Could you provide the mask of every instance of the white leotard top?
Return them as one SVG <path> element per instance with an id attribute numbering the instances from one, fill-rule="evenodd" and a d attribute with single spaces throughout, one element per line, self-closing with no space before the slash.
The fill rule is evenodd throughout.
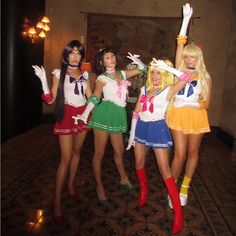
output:
<path id="1" fill-rule="evenodd" d="M 169 101 L 166 100 L 166 97 L 169 91 L 170 87 L 167 87 L 162 90 L 158 92 L 153 96 L 151 98 L 147 98 L 146 93 L 146 88 L 145 86 L 141 88 L 141 99 L 140 97 L 141 105 L 141 109 L 139 113 L 139 115 L 140 119 L 147 122 L 150 121 L 157 121 L 165 118 L 165 114 L 168 106 L 169 105 Z M 153 106 L 153 110 L 152 108 Z"/>
<path id="2" fill-rule="evenodd" d="M 64 83 L 64 87 L 65 103 L 66 104 L 76 107 L 82 106 L 86 104 L 86 100 L 85 93 L 87 86 L 87 82 L 85 78 L 84 77 L 79 80 L 77 80 L 71 81 L 74 79 L 70 79 L 70 76 L 66 74 Z M 54 75 L 59 79 L 60 79 L 60 69 L 56 69 L 51 73 Z M 75 91 L 75 89 L 77 91 L 77 95 Z M 77 83 L 77 87 L 76 89 L 76 85 Z"/>

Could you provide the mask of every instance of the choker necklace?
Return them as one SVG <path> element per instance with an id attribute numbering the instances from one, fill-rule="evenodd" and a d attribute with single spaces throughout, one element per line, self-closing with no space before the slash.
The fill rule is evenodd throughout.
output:
<path id="1" fill-rule="evenodd" d="M 79 65 L 78 64 L 76 65 L 68 64 L 68 68 L 71 69 L 78 69 Z"/>
<path id="2" fill-rule="evenodd" d="M 116 71 L 114 67 L 110 67 L 106 68 L 106 73 L 114 73 Z"/>
<path id="3" fill-rule="evenodd" d="M 191 72 L 192 72 L 196 71 L 196 67 L 188 67 L 188 71 Z"/>

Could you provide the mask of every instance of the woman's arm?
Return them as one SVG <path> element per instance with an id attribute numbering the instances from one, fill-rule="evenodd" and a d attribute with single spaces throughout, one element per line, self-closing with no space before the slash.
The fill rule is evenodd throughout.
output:
<path id="1" fill-rule="evenodd" d="M 167 101 L 171 101 L 172 97 L 176 94 L 186 85 L 187 81 L 178 81 L 177 83 L 171 86 L 167 95 L 166 98 Z"/>
<path id="2" fill-rule="evenodd" d="M 92 95 L 91 86 L 90 85 L 90 81 L 88 77 L 87 82 L 86 95 L 87 99 Z"/>
<path id="3" fill-rule="evenodd" d="M 126 79 L 128 79 L 132 77 L 140 74 L 141 73 L 143 72 L 138 69 L 133 69 L 131 70 L 125 70 L 126 75 Z"/>
<path id="4" fill-rule="evenodd" d="M 52 78 L 51 82 L 52 80 L 51 90 L 52 96 L 52 100 L 47 103 L 49 105 L 53 104 L 55 102 L 57 95 L 57 93 L 59 85 L 59 80 L 60 82 L 59 78 L 58 78 L 54 75 L 53 74 Z"/>
<path id="5" fill-rule="evenodd" d="M 175 67 L 178 68 L 179 68 L 181 59 L 184 46 L 185 45 L 187 40 L 187 36 L 186 35 L 189 22 L 193 12 L 192 8 L 187 2 L 183 7 L 183 18 L 181 28 L 178 36 L 177 37 L 177 45 L 175 61 Z"/>
<path id="6" fill-rule="evenodd" d="M 212 84 L 210 76 L 207 80 L 208 94 L 206 99 L 207 100 L 203 102 L 203 103 L 202 105 L 200 100 L 200 107 L 207 109 L 208 109 L 210 104 L 211 98 L 211 96 Z"/>
<path id="7" fill-rule="evenodd" d="M 101 97 L 104 85 L 105 85 L 102 81 L 98 80 L 95 82 L 95 88 L 93 94 L 93 96 Z"/>

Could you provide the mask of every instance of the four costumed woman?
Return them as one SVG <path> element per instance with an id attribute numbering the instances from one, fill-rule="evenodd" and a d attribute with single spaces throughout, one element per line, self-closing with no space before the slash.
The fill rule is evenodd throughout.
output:
<path id="1" fill-rule="evenodd" d="M 206 109 L 208 108 L 210 98 L 211 82 L 210 75 L 206 70 L 201 49 L 192 43 L 184 47 L 187 39 L 186 33 L 189 21 L 192 15 L 192 9 L 188 3 L 183 6 L 183 19 L 180 32 L 177 38 L 176 63 L 176 70 L 169 60 L 157 60 L 153 58 L 148 67 L 146 85 L 142 87 L 133 114 L 130 135 L 127 150 L 134 146 L 136 175 L 139 183 L 139 199 L 138 203 L 140 207 L 146 203 L 148 192 L 147 180 L 145 168 L 145 156 L 147 147 L 153 149 L 159 169 L 167 189 L 168 193 L 169 206 L 174 209 L 174 219 L 172 232 L 177 233 L 183 230 L 183 213 L 182 206 L 187 205 L 188 191 L 190 182 L 197 165 L 199 149 L 203 134 L 210 131 Z M 63 51 L 61 70 L 54 70 L 51 92 L 48 88 L 44 69 L 33 65 L 36 74 L 41 80 L 44 93 L 42 97 L 48 104 L 52 104 L 57 98 L 57 122 L 54 129 L 54 133 L 59 135 L 59 140 L 61 152 L 61 160 L 57 173 L 54 215 L 57 221 L 62 221 L 61 204 L 61 193 L 68 168 L 70 172 L 68 183 L 68 189 L 73 199 L 77 196 L 74 190 L 73 184 L 80 158 L 80 151 L 88 129 L 92 127 L 94 134 L 94 153 L 92 163 L 96 184 L 97 197 L 101 204 L 108 206 L 109 202 L 102 180 L 102 164 L 107 143 L 109 138 L 114 150 L 114 160 L 120 176 L 120 185 L 128 189 L 133 189 L 125 170 L 123 158 L 124 154 L 123 133 L 127 132 L 127 120 L 125 106 L 130 83 L 128 79 L 143 72 L 146 68 L 138 56 L 129 53 L 128 57 L 138 68 L 130 70 L 117 70 L 116 56 L 112 49 L 106 48 L 100 49 L 95 58 L 97 78 L 93 95 L 91 92 L 88 80 L 88 73 L 82 73 L 79 67 L 84 55 L 84 47 L 77 41 L 72 41 Z M 187 161 L 184 179 L 179 194 L 176 184 L 186 157 Z M 174 158 L 170 168 L 169 162 L 169 151 L 173 145 L 172 136 L 174 141 Z M 168 106 L 170 108 L 167 115 Z"/>

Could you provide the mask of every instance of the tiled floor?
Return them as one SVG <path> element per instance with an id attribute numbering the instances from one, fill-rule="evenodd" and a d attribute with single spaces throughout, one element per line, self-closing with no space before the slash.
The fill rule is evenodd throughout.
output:
<path id="1" fill-rule="evenodd" d="M 66 219 L 63 225 L 55 224 L 52 217 L 52 207 L 55 179 L 55 173 L 59 156 L 57 139 L 51 135 L 52 124 L 43 124 L 3 143 L 1 149 L 2 154 L 1 161 L 2 172 L 1 185 L 1 235 L 6 236 L 50 235 L 81 236 L 148 236 L 171 235 L 171 224 L 173 217 L 172 211 L 168 207 L 166 203 L 166 191 L 156 165 L 151 150 L 147 156 L 147 164 L 149 193 L 147 205 L 140 209 L 137 206 L 138 191 L 130 192 L 119 187 L 119 177 L 114 164 L 110 145 L 107 149 L 103 167 L 104 173 L 103 177 L 112 205 L 105 209 L 99 204 L 96 198 L 95 187 L 91 166 L 91 161 L 93 150 L 93 135 L 89 133 L 84 148 L 81 162 L 76 181 L 76 185 L 80 196 L 80 201 L 76 205 L 70 198 L 65 187 L 63 194 L 63 211 Z M 227 236 L 236 235 L 236 155 L 226 146 L 213 136 L 205 136 L 200 153 L 200 160 L 197 171 L 191 184 L 189 204 L 184 208 L 184 231 L 178 235 L 197 236 L 218 235 Z M 134 171 L 134 163 L 133 150 L 125 152 L 125 164 L 133 183 L 137 184 Z"/>

